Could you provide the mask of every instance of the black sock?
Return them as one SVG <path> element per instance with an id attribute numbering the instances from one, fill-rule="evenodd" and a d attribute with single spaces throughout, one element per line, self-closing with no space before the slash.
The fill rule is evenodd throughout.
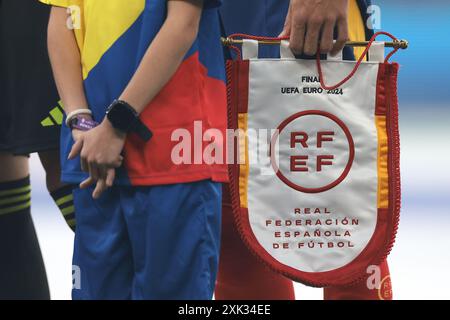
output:
<path id="1" fill-rule="evenodd" d="M 30 212 L 30 196 L 31 190 L 29 177 L 20 180 L 4 183 L 0 183 L 0 293 L 0 299 L 50 299 L 49 291 L 45 269 L 39 245 Z"/>
<path id="2" fill-rule="evenodd" d="M 69 227 L 75 232 L 76 224 L 75 215 L 75 211 L 72 192 L 75 186 L 72 185 L 67 185 L 60 188 L 50 193 L 50 194 L 60 210 L 63 215 L 66 222 Z"/>

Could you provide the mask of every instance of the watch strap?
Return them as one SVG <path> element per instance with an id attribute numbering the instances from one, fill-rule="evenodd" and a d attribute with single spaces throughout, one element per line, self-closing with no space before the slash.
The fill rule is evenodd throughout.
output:
<path id="1" fill-rule="evenodd" d="M 140 138 L 147 142 L 148 141 L 153 137 L 153 134 L 151 130 L 138 118 L 137 117 L 137 121 L 136 121 L 132 131 L 136 133 Z"/>
<path id="2" fill-rule="evenodd" d="M 107 116 L 110 121 L 115 128 L 125 133 L 131 132 L 136 133 L 139 137 L 145 141 L 149 141 L 153 135 L 152 131 L 143 123 L 139 117 L 139 115 L 133 107 L 126 102 L 122 100 L 115 100 L 109 107 L 107 112 Z M 130 123 L 128 128 L 120 128 L 109 115 L 114 109 L 118 105 L 126 108 L 129 112 L 133 114 L 134 118 L 131 124 Z"/>

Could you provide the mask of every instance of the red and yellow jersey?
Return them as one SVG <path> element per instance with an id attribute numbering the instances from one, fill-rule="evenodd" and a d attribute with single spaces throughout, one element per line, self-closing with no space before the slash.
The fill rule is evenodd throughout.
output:
<path id="1" fill-rule="evenodd" d="M 224 62 L 220 38 L 220 26 L 218 12 L 221 0 L 205 0 L 198 36 L 175 75 L 170 81 L 145 109 L 141 116 L 142 121 L 153 131 L 154 135 L 150 142 L 146 143 L 131 133 L 127 139 L 124 152 L 125 158 L 124 167 L 118 171 L 117 184 L 148 185 L 180 183 L 210 179 L 221 182 L 227 180 L 226 166 L 217 164 L 208 165 L 203 161 L 186 161 L 180 165 L 173 162 L 172 153 L 180 141 L 172 141 L 174 131 L 180 129 L 190 133 L 194 138 L 194 128 L 201 130 L 200 136 L 209 129 L 214 128 L 225 131 L 226 125 L 226 92 Z M 73 25 L 76 38 L 80 51 L 86 97 L 95 119 L 98 123 L 104 118 L 106 109 L 112 101 L 119 97 L 131 79 L 151 42 L 159 31 L 166 18 L 167 12 L 167 0 L 110 0 L 106 1 L 92 0 L 39 0 L 47 4 L 71 8 L 72 18 L 69 24 Z M 61 144 L 64 181 L 78 183 L 86 176 L 81 171 L 78 159 L 71 161 L 66 160 L 73 143 L 70 130 L 63 125 Z"/>

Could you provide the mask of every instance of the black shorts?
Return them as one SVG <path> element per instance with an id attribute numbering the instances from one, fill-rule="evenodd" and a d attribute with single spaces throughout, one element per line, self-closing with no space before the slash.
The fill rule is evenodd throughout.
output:
<path id="1" fill-rule="evenodd" d="M 0 0 L 0 100 L 0 151 L 5 151 L 17 154 L 24 154 L 55 149 L 59 148 L 59 133 L 63 114 L 50 66 L 47 49 L 47 30 L 50 8 L 36 0 Z"/>

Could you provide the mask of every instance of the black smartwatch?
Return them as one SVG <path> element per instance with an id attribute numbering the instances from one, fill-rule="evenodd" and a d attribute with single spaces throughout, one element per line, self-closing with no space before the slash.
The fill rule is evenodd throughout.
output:
<path id="1" fill-rule="evenodd" d="M 145 141 L 149 141 L 153 135 L 151 131 L 140 119 L 138 114 L 133 107 L 124 101 L 119 100 L 115 100 L 108 108 L 106 114 L 108 119 L 114 128 L 124 133 L 128 133 L 132 132 L 135 133 L 139 136 Z"/>

